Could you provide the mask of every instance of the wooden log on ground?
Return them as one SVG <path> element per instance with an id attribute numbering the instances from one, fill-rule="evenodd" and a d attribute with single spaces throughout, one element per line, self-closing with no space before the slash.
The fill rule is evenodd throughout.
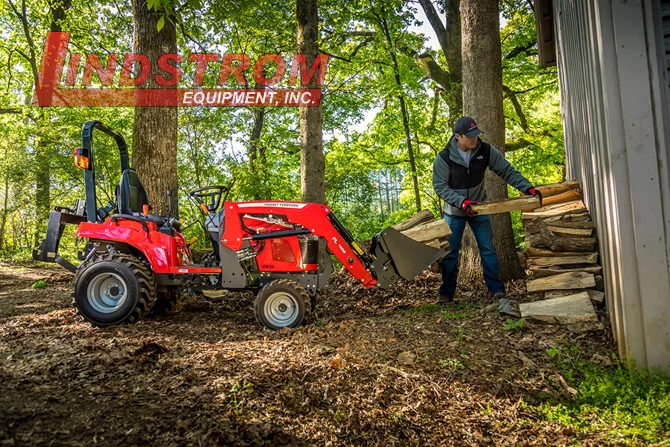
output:
<path id="1" fill-rule="evenodd" d="M 556 218 L 549 218 L 543 219 L 546 224 L 550 226 L 560 228 L 583 229 L 595 229 L 594 223 L 590 220 L 590 216 L 587 214 L 581 214 L 575 215 L 571 214 L 567 214 Z M 562 220 L 562 218 L 567 218 L 569 219 Z M 531 222 L 527 220 L 525 223 Z"/>
<path id="2" fill-rule="evenodd" d="M 547 217 L 542 217 L 545 223 L 557 226 L 570 226 L 571 223 L 575 225 L 578 223 L 584 224 L 587 223 L 592 223 L 591 218 L 586 208 L 574 211 L 573 211 L 555 216 Z"/>
<path id="3" fill-rule="evenodd" d="M 483 202 L 479 204 L 471 206 L 472 211 L 476 212 L 476 214 L 481 215 L 504 213 L 512 211 L 524 211 L 533 210 L 540 207 L 539 198 L 534 196 L 524 196 L 519 197 Z"/>
<path id="4" fill-rule="evenodd" d="M 596 240 L 594 237 L 561 237 L 554 234 L 540 218 L 535 218 L 532 222 L 533 229 L 529 226 L 532 235 L 537 233 L 537 238 L 533 238 L 533 247 L 544 248 L 560 252 L 594 252 Z"/>
<path id="5" fill-rule="evenodd" d="M 536 186 L 536 189 L 540 191 L 544 197 L 549 197 L 557 195 L 565 192 L 570 190 L 579 189 L 579 183 L 576 181 L 566 181 L 566 182 L 554 184 Z"/>
<path id="6" fill-rule="evenodd" d="M 547 225 L 548 229 L 558 236 L 571 237 L 587 237 L 592 235 L 594 229 L 589 229 L 571 228 L 554 226 L 552 225 Z"/>
<path id="7" fill-rule="evenodd" d="M 593 274 L 582 272 L 570 272 L 543 278 L 535 279 L 527 281 L 527 288 L 528 292 L 536 292 L 554 290 L 581 289 L 593 287 L 596 285 L 595 278 Z"/>
<path id="8" fill-rule="evenodd" d="M 553 225 L 547 225 L 547 229 L 557 236 L 566 237 L 587 237 L 593 235 L 593 228 L 579 228 L 557 227 Z M 539 234 L 539 228 L 531 222 L 526 225 L 526 232 L 532 235 Z M 536 219 L 540 219 L 537 216 Z"/>
<path id="9" fill-rule="evenodd" d="M 563 256 L 541 257 L 528 257 L 528 263 L 529 267 L 543 267 L 577 264 L 593 264 L 597 262 L 598 252 L 594 252 L 592 253 L 585 253 L 581 256 Z"/>
<path id="10" fill-rule="evenodd" d="M 578 272 L 580 271 L 596 275 L 602 273 L 602 267 L 596 264 L 590 267 L 572 268 L 561 268 L 556 266 L 552 268 L 550 267 L 542 267 L 534 265 L 530 267 L 531 274 L 533 279 L 547 277 L 570 272 Z"/>
<path id="11" fill-rule="evenodd" d="M 546 218 L 560 216 L 568 214 L 580 214 L 587 213 L 584 203 L 580 200 L 576 200 L 576 201 L 553 205 L 551 205 L 537 209 L 531 212 L 526 212 L 522 213 L 522 219 L 529 219 L 531 220 L 537 217 Z"/>
<path id="12" fill-rule="evenodd" d="M 587 253 L 579 252 L 557 252 L 547 249 L 540 248 L 536 248 L 529 244 L 529 238 L 532 242 L 532 236 L 526 235 L 526 245 L 525 252 L 528 257 L 568 257 L 573 256 L 580 257 L 585 255 Z"/>
<path id="13" fill-rule="evenodd" d="M 575 294 L 576 290 L 558 290 L 552 291 L 544 292 L 544 299 L 552 299 Z M 603 302 L 605 298 L 605 294 L 602 292 L 590 289 L 586 289 L 579 292 L 586 292 L 591 300 L 599 304 Z"/>
<path id="14" fill-rule="evenodd" d="M 423 223 L 434 221 L 435 217 L 431 211 L 427 210 L 422 210 L 422 211 L 399 223 L 392 226 L 395 230 L 402 232 Z"/>
<path id="15" fill-rule="evenodd" d="M 544 206 L 562 203 L 578 200 L 582 200 L 582 194 L 580 189 L 575 189 L 547 197 L 545 198 L 543 195 L 542 205 Z"/>
<path id="16" fill-rule="evenodd" d="M 568 237 L 586 237 L 591 236 L 593 232 L 593 228 L 577 228 L 561 227 L 547 224 L 547 229 L 557 236 Z M 525 221 L 528 223 L 525 227 L 526 233 L 531 235 L 535 235 L 539 234 L 539 228 L 531 222 Z"/>
<path id="17" fill-rule="evenodd" d="M 426 242 L 424 242 L 424 244 L 432 247 L 435 248 L 439 249 L 441 244 L 439 238 L 438 240 L 437 238 Z"/>
<path id="18" fill-rule="evenodd" d="M 563 211 L 568 210 L 573 211 L 577 211 L 585 209 L 584 201 L 580 200 L 575 200 L 570 202 L 553 204 L 544 206 L 535 210 L 535 212 L 542 213 L 550 212 L 555 211 Z"/>
<path id="19" fill-rule="evenodd" d="M 594 323 L 598 323 L 598 318 L 595 312 L 589 296 L 587 292 L 582 292 L 573 295 L 528 303 L 521 303 L 519 306 L 522 318 L 530 318 L 549 323 L 565 324 Z"/>
<path id="20" fill-rule="evenodd" d="M 448 238 L 452 233 L 445 219 L 441 219 L 421 224 L 401 232 L 401 233 L 410 238 L 419 242 L 428 242 L 437 239 L 441 239 Z"/>

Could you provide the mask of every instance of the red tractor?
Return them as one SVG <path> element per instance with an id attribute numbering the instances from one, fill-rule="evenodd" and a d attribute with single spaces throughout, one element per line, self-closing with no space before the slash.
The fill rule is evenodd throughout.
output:
<path id="1" fill-rule="evenodd" d="M 364 252 L 327 206 L 322 204 L 276 201 L 230 202 L 222 199 L 228 188 L 224 186 L 210 186 L 194 190 L 189 194 L 199 202 L 206 215 L 204 223 L 214 249 L 198 264 L 194 263 L 188 243 L 180 232 L 180 220 L 151 214 L 146 192 L 136 172 L 129 167 L 128 151 L 123 137 L 96 120 L 84 123 L 82 134 L 82 147 L 75 150 L 75 165 L 84 171 L 86 199 L 77 201 L 73 208 L 56 207 L 50 214 L 46 237 L 33 253 L 34 260 L 57 263 L 74 273 L 73 303 L 79 314 L 94 325 L 105 326 L 136 322 L 153 309 L 170 309 L 183 294 L 215 289 L 251 290 L 256 292 L 255 313 L 258 322 L 271 329 L 298 326 L 315 305 L 317 291 L 325 285 L 332 268 L 330 261 L 319 264 L 319 239 L 325 239 L 329 250 L 364 287 L 392 287 L 400 278 L 411 279 L 436 260 L 445 255 L 444 251 L 414 241 L 390 227 L 374 236 L 369 253 Z M 120 153 L 121 180 L 116 190 L 116 202 L 100 208 L 97 203 L 92 139 L 94 128 L 115 139 Z M 79 253 L 80 263 L 76 266 L 58 254 L 59 243 L 66 224 L 78 224 L 75 236 L 87 239 L 85 249 Z"/>

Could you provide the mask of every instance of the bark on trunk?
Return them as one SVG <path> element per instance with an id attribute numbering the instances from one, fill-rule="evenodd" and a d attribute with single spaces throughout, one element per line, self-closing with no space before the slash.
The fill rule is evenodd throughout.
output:
<path id="1" fill-rule="evenodd" d="M 177 107 L 136 107 L 133 134 L 133 147 L 132 154 L 133 166 L 137 171 L 146 190 L 154 214 L 167 216 L 169 208 L 168 203 L 168 191 L 170 192 L 171 200 L 172 217 L 178 217 L 178 186 L 177 163 L 178 113 Z M 165 74 L 157 68 L 157 60 L 163 53 L 177 53 L 176 30 L 172 20 L 164 20 L 164 27 L 158 32 L 157 23 L 162 13 L 147 10 L 147 0 L 133 0 L 134 32 L 134 52 L 147 56 L 151 62 L 151 74 L 146 82 L 138 88 L 175 88 L 160 86 L 154 81 L 154 74 Z"/>
<path id="2" fill-rule="evenodd" d="M 503 106 L 501 51 L 499 29 L 499 9 L 497 0 L 461 0 L 461 10 L 463 100 L 464 114 L 471 116 L 477 121 L 479 127 L 486 133 L 481 137 L 504 153 L 505 128 Z M 494 232 L 494 240 L 500 263 L 501 279 L 506 280 L 522 278 L 525 274 L 518 260 L 509 212 L 492 216 Z M 507 186 L 504 181 L 491 172 L 487 172 L 486 181 L 488 195 L 490 200 L 498 200 L 507 198 Z M 465 266 L 470 269 L 476 266 Z"/>
<path id="3" fill-rule="evenodd" d="M 300 107 L 301 181 L 303 202 L 325 203 L 325 165 L 322 136 L 323 120 L 322 106 Z M 297 0 L 296 6 L 298 51 L 305 54 L 307 66 L 310 67 L 318 54 L 318 9 L 317 0 Z M 312 78 L 310 88 L 316 88 L 317 75 Z"/>

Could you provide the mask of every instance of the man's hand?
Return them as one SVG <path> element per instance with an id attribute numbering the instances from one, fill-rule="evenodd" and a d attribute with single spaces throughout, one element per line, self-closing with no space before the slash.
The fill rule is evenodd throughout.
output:
<path id="1" fill-rule="evenodd" d="M 540 191 L 533 187 L 531 187 L 527 192 L 528 195 L 534 196 L 539 198 L 540 203 L 540 207 L 542 207 L 542 195 Z"/>
<path id="2" fill-rule="evenodd" d="M 466 213 L 469 217 L 473 217 L 477 214 L 472 210 L 471 205 L 475 205 L 479 203 L 477 201 L 469 200 L 465 199 L 467 200 L 464 200 L 461 206 L 461 207 Z"/>

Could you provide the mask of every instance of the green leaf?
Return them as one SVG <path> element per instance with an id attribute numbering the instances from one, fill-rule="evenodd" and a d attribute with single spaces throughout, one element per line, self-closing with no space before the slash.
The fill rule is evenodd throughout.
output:
<path id="1" fill-rule="evenodd" d="M 159 31 L 160 32 L 163 28 L 165 24 L 165 17 L 164 15 L 160 17 L 157 23 L 157 31 Z"/>
<path id="2" fill-rule="evenodd" d="M 45 281 L 47 280 L 39 280 L 34 283 L 33 283 L 31 287 L 34 289 L 39 289 L 44 288 L 48 286 L 48 283 Z"/>

